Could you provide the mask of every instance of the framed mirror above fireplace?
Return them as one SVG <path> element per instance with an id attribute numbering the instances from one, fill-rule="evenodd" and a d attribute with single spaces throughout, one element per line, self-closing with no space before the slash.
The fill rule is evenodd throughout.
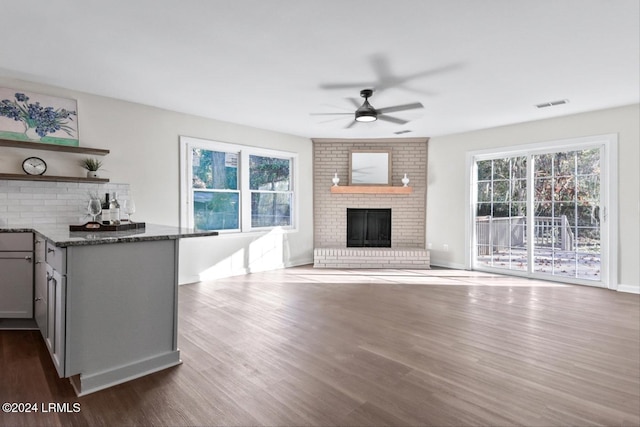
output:
<path id="1" fill-rule="evenodd" d="M 349 185 L 376 185 L 391 186 L 392 167 L 391 150 L 350 150 L 349 163 Z"/>

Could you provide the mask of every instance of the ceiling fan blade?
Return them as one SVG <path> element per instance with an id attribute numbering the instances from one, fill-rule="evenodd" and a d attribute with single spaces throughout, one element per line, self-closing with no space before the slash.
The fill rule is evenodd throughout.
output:
<path id="1" fill-rule="evenodd" d="M 395 106 L 377 109 L 378 112 L 384 114 L 391 112 L 405 111 L 407 110 L 423 108 L 425 107 L 422 104 L 418 102 L 419 103 L 415 103 Z"/>
<path id="2" fill-rule="evenodd" d="M 390 67 L 388 58 L 382 54 L 373 54 L 370 58 L 371 65 L 374 71 L 378 78 L 378 82 L 383 82 L 392 78 L 393 74 Z"/>
<path id="3" fill-rule="evenodd" d="M 356 124 L 359 123 L 355 120 L 354 119 L 351 123 L 346 126 L 345 125 L 345 129 L 348 129 L 352 127 Z"/>
<path id="4" fill-rule="evenodd" d="M 408 123 L 408 121 L 389 116 L 379 114 L 378 117 L 379 120 L 386 121 L 397 124 L 404 124 Z"/>
<path id="5" fill-rule="evenodd" d="M 373 84 L 370 82 L 358 82 L 354 83 L 333 83 L 321 84 L 318 86 L 322 89 L 330 90 L 339 89 L 349 89 L 367 87 L 371 87 Z"/>
<path id="6" fill-rule="evenodd" d="M 359 108 L 362 104 L 362 100 L 361 100 L 354 98 L 345 98 L 348 99 L 350 101 L 355 108 Z"/>
<path id="7" fill-rule="evenodd" d="M 334 122 L 339 121 L 343 121 L 347 119 L 346 117 L 334 117 L 336 118 L 332 118 L 324 120 L 317 121 L 318 124 L 322 124 Z"/>
<path id="8" fill-rule="evenodd" d="M 462 67 L 462 63 L 452 63 L 447 65 L 415 73 L 407 75 L 402 78 L 402 82 L 404 82 L 418 78 L 436 75 L 456 70 Z"/>
<path id="9" fill-rule="evenodd" d="M 310 115 L 318 116 L 318 115 L 322 116 L 333 115 L 352 115 L 353 117 L 354 113 L 352 112 L 348 112 L 350 113 L 310 113 Z"/>

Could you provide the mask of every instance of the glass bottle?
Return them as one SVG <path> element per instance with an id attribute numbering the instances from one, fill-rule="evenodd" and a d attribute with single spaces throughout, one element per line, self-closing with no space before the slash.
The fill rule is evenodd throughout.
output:
<path id="1" fill-rule="evenodd" d="M 102 204 L 101 222 L 106 225 L 110 224 L 110 214 L 109 216 L 110 202 L 109 204 L 110 195 L 109 193 L 105 193 L 105 199 L 103 203 Z"/>
<path id="2" fill-rule="evenodd" d="M 109 208 L 110 224 L 115 225 L 121 224 L 120 223 L 120 205 L 117 199 L 117 192 L 114 192 L 110 202 L 109 204 Z"/>

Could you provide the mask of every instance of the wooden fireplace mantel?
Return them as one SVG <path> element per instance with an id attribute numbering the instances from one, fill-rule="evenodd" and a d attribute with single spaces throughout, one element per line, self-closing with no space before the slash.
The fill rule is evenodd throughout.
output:
<path id="1" fill-rule="evenodd" d="M 408 186 L 407 187 L 401 186 L 381 186 L 377 185 L 357 186 L 352 185 L 348 186 L 334 186 L 330 187 L 331 193 L 342 194 L 410 194 L 413 192 L 413 188 Z"/>

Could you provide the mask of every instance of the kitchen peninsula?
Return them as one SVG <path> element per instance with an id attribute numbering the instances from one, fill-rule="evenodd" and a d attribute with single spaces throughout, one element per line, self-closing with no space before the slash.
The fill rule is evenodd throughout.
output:
<path id="1" fill-rule="evenodd" d="M 32 238 L 35 254 L 34 277 L 34 319 L 44 338 L 60 377 L 69 378 L 77 394 L 84 395 L 181 363 L 177 342 L 178 255 L 179 239 L 217 235 L 217 232 L 188 230 L 147 224 L 145 229 L 114 232 L 70 232 L 68 226 L 37 226 L 26 228 L 0 228 L 0 237 Z"/>

